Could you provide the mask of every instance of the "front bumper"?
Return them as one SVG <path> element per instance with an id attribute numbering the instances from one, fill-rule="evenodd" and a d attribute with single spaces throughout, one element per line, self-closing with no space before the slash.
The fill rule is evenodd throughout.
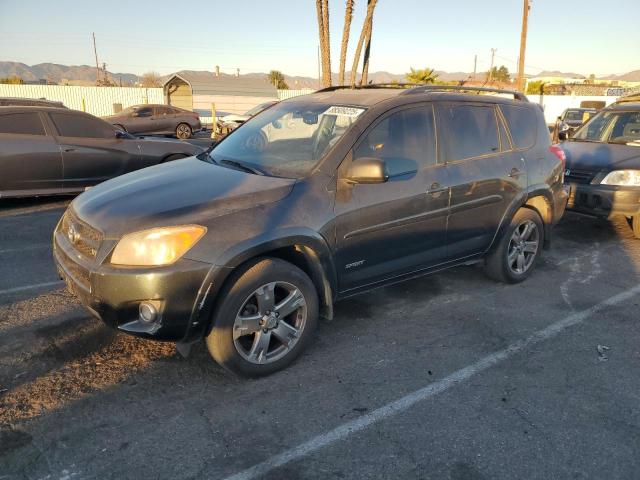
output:
<path id="1" fill-rule="evenodd" d="M 622 215 L 630 217 L 640 213 L 640 188 L 615 186 L 596 184 L 587 184 L 569 183 L 570 193 L 567 205 L 568 210 L 589 215 L 600 217 L 607 218 L 613 215 Z"/>
<path id="2" fill-rule="evenodd" d="M 209 264 L 197 261 L 182 259 L 170 266 L 153 268 L 117 268 L 90 258 L 74 248 L 58 228 L 54 236 L 53 249 L 55 261 L 61 278 L 65 280 L 69 290 L 76 295 L 87 310 L 113 328 L 142 337 L 165 341 L 190 342 L 201 337 L 208 325 L 214 296 L 213 281 L 220 269 Z M 141 302 L 150 302 L 157 306 L 159 315 L 155 322 L 149 323 L 143 322 L 138 315 Z"/>

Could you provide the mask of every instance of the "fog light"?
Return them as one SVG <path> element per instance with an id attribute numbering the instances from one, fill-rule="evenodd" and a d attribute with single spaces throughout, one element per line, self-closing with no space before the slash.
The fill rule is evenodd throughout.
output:
<path id="1" fill-rule="evenodd" d="M 158 311 L 156 307 L 152 303 L 148 302 L 142 302 L 139 306 L 139 316 L 140 320 L 146 323 L 152 323 L 156 321 L 158 317 Z"/>

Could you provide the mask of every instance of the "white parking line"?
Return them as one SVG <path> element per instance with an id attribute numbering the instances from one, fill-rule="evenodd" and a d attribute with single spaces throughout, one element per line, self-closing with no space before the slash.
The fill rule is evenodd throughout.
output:
<path id="1" fill-rule="evenodd" d="M 0 290 L 0 296 L 5 295 L 36 289 L 44 288 L 54 286 L 59 286 L 65 283 L 61 281 L 55 281 L 53 282 L 49 282 L 29 285 L 18 287 L 2 290 Z"/>
<path id="2" fill-rule="evenodd" d="M 408 409 L 417 403 L 423 401 L 463 382 L 495 365 L 507 360 L 527 348 L 558 335 L 568 328 L 582 323 L 593 314 L 631 298 L 640 292 L 640 284 L 583 311 L 574 313 L 523 339 L 516 342 L 501 350 L 487 356 L 472 364 L 457 371 L 441 380 L 428 385 L 356 419 L 346 423 L 326 433 L 322 434 L 236 474 L 226 478 L 226 480 L 247 480 L 262 476 L 275 469 L 290 462 L 297 460 L 345 438 L 389 417 L 393 416 Z"/>

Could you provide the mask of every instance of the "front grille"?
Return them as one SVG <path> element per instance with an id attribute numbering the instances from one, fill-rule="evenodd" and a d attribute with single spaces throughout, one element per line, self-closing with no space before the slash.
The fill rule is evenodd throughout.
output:
<path id="1" fill-rule="evenodd" d="M 565 175 L 565 182 L 584 184 L 590 184 L 597 173 L 584 170 L 568 169 Z"/>
<path id="2" fill-rule="evenodd" d="M 58 260 L 65 271 L 73 278 L 70 278 L 82 288 L 88 292 L 90 291 L 90 276 L 89 271 L 72 259 L 60 248 L 56 248 L 56 252 Z"/>
<path id="3" fill-rule="evenodd" d="M 103 238 L 102 233 L 85 223 L 76 218 L 71 212 L 67 211 L 62 220 L 60 231 L 73 247 L 76 250 L 86 257 L 91 259 L 95 258 Z"/>

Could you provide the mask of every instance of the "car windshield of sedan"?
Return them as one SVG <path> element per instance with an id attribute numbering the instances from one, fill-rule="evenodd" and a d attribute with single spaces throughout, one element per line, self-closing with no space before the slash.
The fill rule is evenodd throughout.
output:
<path id="1" fill-rule="evenodd" d="M 207 159 L 217 164 L 237 167 L 255 173 L 292 178 L 301 178 L 308 174 L 325 154 L 334 146 L 347 130 L 366 109 L 361 107 L 313 103 L 302 101 L 280 103 L 266 110 L 245 123 L 217 145 L 210 153 Z"/>
<path id="2" fill-rule="evenodd" d="M 599 113 L 581 128 L 577 131 L 572 140 L 635 145 L 640 145 L 640 112 L 636 111 L 609 111 Z"/>

